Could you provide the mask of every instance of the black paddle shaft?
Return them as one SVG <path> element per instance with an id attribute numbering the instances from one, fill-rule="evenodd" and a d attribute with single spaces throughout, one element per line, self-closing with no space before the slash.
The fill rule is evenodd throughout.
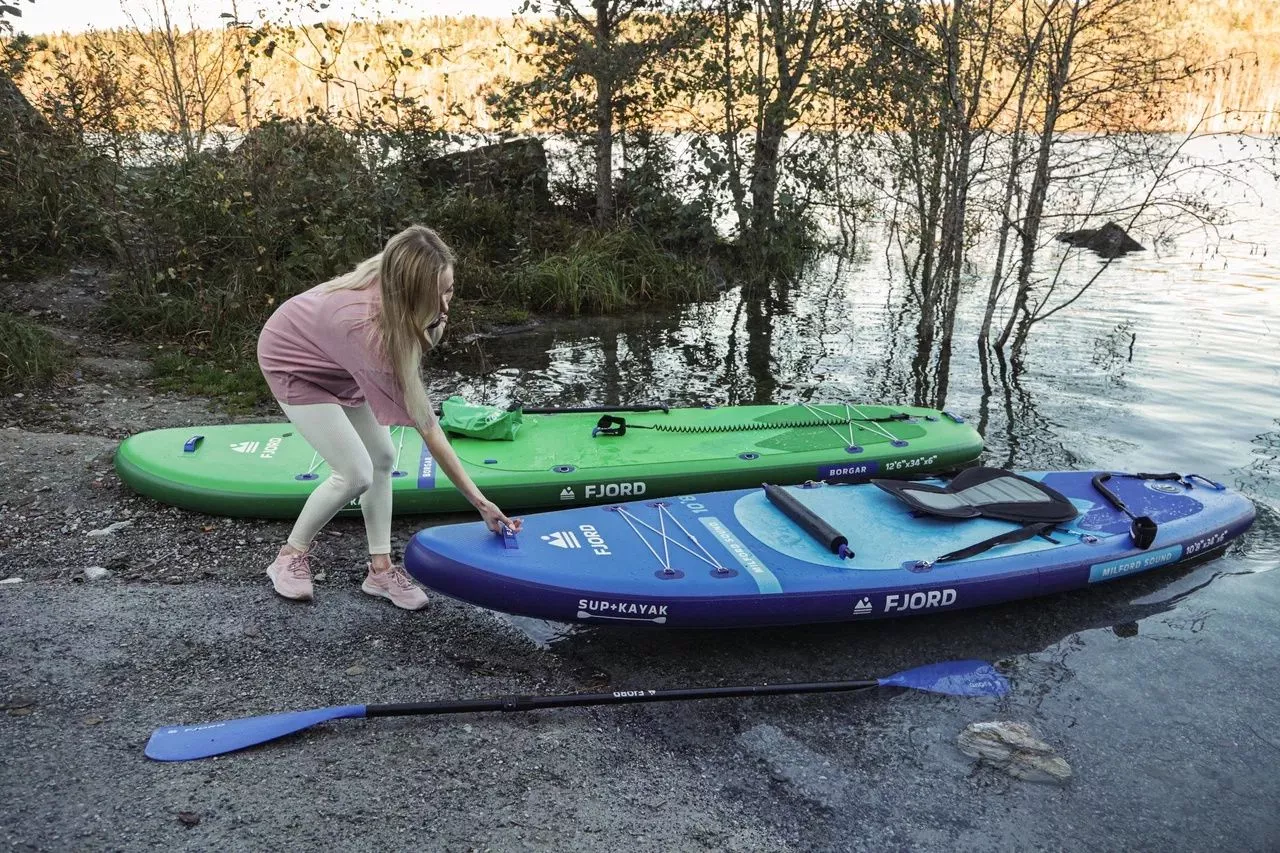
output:
<path id="1" fill-rule="evenodd" d="M 365 706 L 365 717 L 388 716 L 431 715 L 480 712 L 523 712 L 538 709 L 723 698 L 858 691 L 879 686 L 877 680 L 861 680 L 762 685 L 692 688 L 661 690 L 638 689 L 617 691 L 610 693 L 583 693 L 542 696 L 513 696 L 474 700 L 450 700 L 433 702 L 373 704 Z"/>
<path id="2" fill-rule="evenodd" d="M 825 547 L 833 553 L 851 557 L 854 552 L 848 548 L 848 539 L 828 523 L 783 488 L 765 483 L 764 488 L 768 500 Z"/>

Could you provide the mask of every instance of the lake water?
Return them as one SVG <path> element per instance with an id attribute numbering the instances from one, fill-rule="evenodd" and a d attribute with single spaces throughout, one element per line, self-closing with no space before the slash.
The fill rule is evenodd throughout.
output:
<path id="1" fill-rule="evenodd" d="M 834 806 L 811 786 L 783 785 L 777 808 L 804 813 L 804 840 L 818 849 L 844 849 L 859 831 L 877 833 L 893 847 L 1069 848 L 1204 849 L 1212 843 L 1259 850 L 1280 848 L 1280 576 L 1280 413 L 1280 236 L 1273 211 L 1280 205 L 1274 179 L 1260 172 L 1250 181 L 1256 193 L 1222 189 L 1238 220 L 1217 237 L 1196 231 L 1155 245 L 1139 230 L 1148 250 L 1116 260 L 1083 299 L 1036 329 L 1020 363 L 983 372 L 974 343 L 983 293 L 962 305 L 946 405 L 981 425 L 989 464 L 1017 467 L 1196 472 L 1244 491 L 1259 507 L 1254 529 L 1218 559 L 1046 599 L 889 623 L 715 633 L 588 630 L 515 620 L 538 642 L 575 664 L 612 674 L 619 688 L 649 680 L 663 685 L 864 677 L 945 658 L 1001 659 L 1016 683 L 1011 698 L 988 704 L 907 696 L 751 705 L 752 731 L 783 732 L 784 739 L 741 739 L 745 756 L 777 769 L 798 743 L 861 782 Z M 436 369 L 433 390 L 490 402 L 553 405 L 644 403 L 723 404 L 772 400 L 911 401 L 918 391 L 911 379 L 912 325 L 900 321 L 902 289 L 873 234 L 853 260 L 824 259 L 782 299 L 751 303 L 733 288 L 715 299 L 665 312 L 555 323 L 536 332 L 482 342 Z M 1046 789 L 971 772 L 951 742 L 967 720 L 1027 720 L 1075 766 L 1077 778 L 1068 789 Z M 683 714 L 665 736 L 673 750 L 697 752 L 699 739 L 719 736 L 706 715 Z M 1088 252 L 1074 252 L 1064 260 L 1068 275 L 1088 276 L 1100 261 Z M 908 828 L 893 842 L 882 829 L 899 814 Z M 1056 263 L 1063 248 L 1050 248 L 1043 261 Z M 986 289 L 980 263 L 973 278 Z"/>

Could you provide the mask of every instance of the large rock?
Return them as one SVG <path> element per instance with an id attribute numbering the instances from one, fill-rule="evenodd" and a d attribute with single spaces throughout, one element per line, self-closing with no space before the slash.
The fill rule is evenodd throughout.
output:
<path id="1" fill-rule="evenodd" d="M 1112 222 L 1108 222 L 1099 229 L 1084 229 L 1059 233 L 1057 239 L 1074 247 L 1089 249 L 1104 257 L 1113 258 L 1135 251 L 1144 251 L 1144 247 L 1128 235 L 1122 227 Z"/>
<path id="2" fill-rule="evenodd" d="M 29 101 L 10 77 L 0 74 L 0 124 L 7 130 L 12 129 L 45 136 L 53 136 L 53 131 L 48 121 Z"/>
<path id="3" fill-rule="evenodd" d="M 1012 721 L 995 721 L 970 724 L 957 738 L 957 744 L 963 753 L 999 769 L 1017 778 L 1040 783 L 1065 783 L 1070 779 L 1072 771 L 1066 761 L 1056 755 L 1052 747 L 1039 739 L 1028 724 Z"/>
<path id="4" fill-rule="evenodd" d="M 418 170 L 419 180 L 427 187 L 434 189 L 465 187 L 478 196 L 497 196 L 513 200 L 522 199 L 529 201 L 537 209 L 545 209 L 549 203 L 547 157 L 541 140 L 529 138 L 502 142 L 444 155 L 421 163 Z"/>

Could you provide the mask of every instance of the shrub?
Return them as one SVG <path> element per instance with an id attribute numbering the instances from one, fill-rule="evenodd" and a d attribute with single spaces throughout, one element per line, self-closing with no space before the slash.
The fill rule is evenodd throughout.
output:
<path id="1" fill-rule="evenodd" d="M 613 312 L 645 302 L 672 302 L 703 298 L 711 289 L 704 269 L 665 250 L 643 231 L 629 230 L 589 231 L 567 249 L 521 267 L 513 277 L 513 287 L 519 298 L 535 309 L 553 308 L 575 314 L 583 312 Z"/>
<path id="2" fill-rule="evenodd" d="M 9 41 L 0 40 L 0 188 L 0 269 L 0 279 L 28 275 L 82 253 L 100 251 L 104 244 L 99 200 L 105 191 L 109 174 L 107 161 L 96 156 L 69 127 L 55 126 L 29 103 L 14 82 L 34 46 L 28 38 L 22 36 Z"/>
<path id="3" fill-rule="evenodd" d="M 0 390 L 10 392 L 53 380 L 67 365 L 68 359 L 63 345 L 39 325 L 7 312 L 0 312 Z"/>
<path id="4" fill-rule="evenodd" d="M 380 250 L 386 239 L 410 220 L 419 198 L 413 185 L 400 179 L 394 168 L 364 159 L 355 142 L 335 127 L 321 123 L 270 121 L 256 128 L 237 149 L 201 153 L 178 161 L 164 161 L 139 172 L 132 183 L 127 212 L 126 262 L 110 304 L 115 321 L 155 336 L 183 340 L 198 346 L 215 346 L 241 339 L 257 327 L 282 299 L 344 271 Z"/>

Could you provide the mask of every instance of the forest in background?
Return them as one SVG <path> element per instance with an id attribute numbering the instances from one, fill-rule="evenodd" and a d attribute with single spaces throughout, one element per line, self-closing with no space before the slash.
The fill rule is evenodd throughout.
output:
<path id="1" fill-rule="evenodd" d="M 302 118 L 309 110 L 360 111 L 370 94 L 392 89 L 414 99 L 454 131 L 495 131 L 511 125 L 488 100 L 509 81 L 527 82 L 537 74 L 540 47 L 530 31 L 537 23 L 521 18 L 447 17 L 338 23 L 324 20 L 320 11 L 311 25 L 248 22 L 247 31 L 257 31 L 261 48 L 252 72 L 255 79 L 254 108 L 258 113 Z M 1162 108 L 1147 115 L 1137 130 L 1152 132 L 1182 132 L 1206 113 L 1215 117 L 1206 130 L 1270 133 L 1280 131 L 1280 4 L 1238 0 L 1188 0 L 1183 3 L 1149 3 L 1149 20 L 1161 53 L 1178 52 L 1188 65 L 1200 69 L 1160 92 Z M 119 29 L 70 35 L 53 33 L 40 36 L 42 47 L 32 58 L 22 87 L 33 100 L 46 99 L 59 88 L 58 79 L 71 69 L 109 57 L 125 68 L 144 69 L 154 57 L 140 31 Z M 245 115 L 239 67 L 246 55 L 247 28 L 230 27 L 224 31 L 202 31 L 196 36 L 201 62 L 218 85 L 208 94 L 218 126 L 243 128 L 254 119 Z M 707 120 L 695 121 L 682 109 L 674 106 L 651 119 L 651 129 L 673 131 L 697 129 Z M 173 130 L 165 112 L 138 102 L 137 126 L 145 130 Z M 175 3 L 171 24 L 188 33 Z M 148 14 L 138 14 L 140 30 L 153 23 Z M 519 129 L 531 129 L 532 117 L 524 116 Z M 664 14 L 680 16 L 680 7 L 672 5 Z M 822 123 L 818 112 L 801 120 Z M 405 63 L 404 50 L 419 60 Z"/>

